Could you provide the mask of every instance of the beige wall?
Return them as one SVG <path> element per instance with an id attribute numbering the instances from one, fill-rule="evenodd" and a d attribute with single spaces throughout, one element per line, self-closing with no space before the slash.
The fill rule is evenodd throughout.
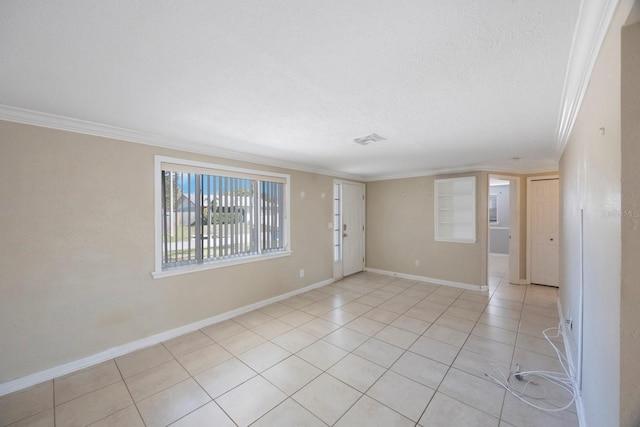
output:
<path id="1" fill-rule="evenodd" d="M 482 286 L 487 284 L 487 247 L 488 225 L 487 211 L 488 187 L 488 173 L 484 172 L 423 177 L 367 182 L 367 204 L 366 265 L 370 268 Z M 438 242 L 434 240 L 434 179 L 476 175 L 477 214 L 476 233 L 477 240 L 474 244 L 460 243 Z M 420 261 L 419 268 L 414 265 L 415 259 Z"/>
<path id="2" fill-rule="evenodd" d="M 580 327 L 578 319 L 580 297 L 580 210 L 584 212 L 583 240 L 584 260 L 584 313 L 583 336 L 584 341 L 582 399 L 588 426 L 620 425 L 620 328 L 621 198 L 620 61 L 620 30 L 629 12 L 632 1 L 623 0 L 619 5 L 600 52 L 576 122 L 560 162 L 561 208 L 561 255 L 560 296 L 564 315 L 573 319 L 572 344 L 576 346 Z M 605 135 L 601 135 L 600 127 L 605 127 Z"/>
<path id="3" fill-rule="evenodd" d="M 0 121 L 0 239 L 0 371 L 0 383 L 11 380 L 103 351 L 107 349 L 191 323 L 315 283 L 332 278 L 332 233 L 326 226 L 332 219 L 332 177 L 247 164 L 109 139 Z M 150 275 L 154 267 L 154 158 L 155 154 L 291 173 L 292 256 L 154 280 Z M 305 268 L 305 278 L 298 278 L 300 268 Z"/>
<path id="4" fill-rule="evenodd" d="M 622 138 L 621 142 L 622 160 L 622 215 L 621 312 L 621 332 L 620 367 L 621 373 L 620 396 L 620 419 L 623 426 L 640 426 L 640 266 L 639 260 L 640 248 L 640 22 L 622 28 L 622 69 L 621 82 Z M 636 1 L 635 22 L 639 21 L 640 1 Z"/>

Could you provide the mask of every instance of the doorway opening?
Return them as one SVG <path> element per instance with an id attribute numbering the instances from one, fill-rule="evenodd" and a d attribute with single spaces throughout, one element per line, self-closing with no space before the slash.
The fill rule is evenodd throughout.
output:
<path id="1" fill-rule="evenodd" d="M 514 176 L 489 174 L 488 225 L 488 235 L 487 262 L 488 282 L 491 286 L 499 274 L 511 284 L 523 284 L 527 282 L 520 277 L 520 177 Z"/>

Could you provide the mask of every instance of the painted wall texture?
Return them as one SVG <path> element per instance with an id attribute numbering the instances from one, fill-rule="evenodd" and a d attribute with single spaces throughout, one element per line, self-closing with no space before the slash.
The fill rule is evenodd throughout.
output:
<path id="1" fill-rule="evenodd" d="M 560 296 L 564 316 L 573 320 L 572 343 L 576 347 L 578 334 L 583 333 L 584 345 L 582 399 L 588 426 L 620 425 L 621 340 L 620 336 L 621 292 L 620 280 L 621 274 L 621 99 L 620 91 L 621 59 L 620 30 L 628 15 L 633 1 L 629 0 L 620 3 L 603 44 L 593 71 L 589 85 L 574 127 L 560 162 L 561 209 Z M 584 322 L 581 332 L 578 320 L 581 268 L 584 272 Z M 580 246 L 581 238 L 580 219 L 582 209 L 584 220 L 582 239 L 584 245 Z M 583 249 L 584 263 L 580 265 L 580 254 Z M 606 129 L 603 136 L 600 128 Z"/>
<path id="2" fill-rule="evenodd" d="M 366 259 L 367 267 L 370 268 L 452 281 L 479 286 L 487 284 L 488 182 L 488 175 L 485 171 L 465 174 L 458 174 L 377 181 L 367 183 L 367 199 L 366 208 L 367 216 Z M 476 175 L 476 243 L 461 243 L 439 242 L 434 240 L 434 179 L 447 178 Z M 416 260 L 420 260 L 420 266 L 415 265 Z"/>
<path id="3" fill-rule="evenodd" d="M 621 142 L 622 160 L 622 194 L 621 201 L 622 253 L 621 278 L 622 282 L 621 295 L 621 359 L 620 363 L 621 377 L 620 392 L 621 400 L 620 419 L 623 426 L 640 426 L 640 267 L 640 183 L 640 21 L 640 16 L 634 15 L 635 23 L 622 28 L 622 71 L 621 82 L 622 138 Z M 640 11 L 640 2 L 636 1 L 636 11 Z"/>
<path id="4" fill-rule="evenodd" d="M 115 140 L 0 121 L 0 236 L 0 348 L 0 383 L 79 359 L 123 344 L 204 319 L 315 283 L 333 278 L 332 231 L 326 227 L 332 218 L 332 177 L 231 161 Z M 154 155 L 161 155 L 291 174 L 291 200 L 292 256 L 153 280 L 150 274 L 154 268 Z M 300 278 L 298 273 L 303 267 L 306 277 Z"/>

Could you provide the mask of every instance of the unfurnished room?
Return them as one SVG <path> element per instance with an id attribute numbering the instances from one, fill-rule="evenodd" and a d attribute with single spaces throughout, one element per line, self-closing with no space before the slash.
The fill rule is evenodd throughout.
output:
<path id="1" fill-rule="evenodd" d="M 640 22 L 640 0 L 289 1 L 5 0 L 0 2 L 0 426 L 189 426 L 640 427 Z"/>

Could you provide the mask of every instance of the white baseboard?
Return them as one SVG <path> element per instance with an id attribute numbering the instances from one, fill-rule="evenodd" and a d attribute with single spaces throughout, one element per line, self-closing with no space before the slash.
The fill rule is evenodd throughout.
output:
<path id="1" fill-rule="evenodd" d="M 576 369 L 575 362 L 575 354 L 576 350 L 574 345 L 574 341 L 568 338 L 573 335 L 571 330 L 566 327 L 565 317 L 564 317 L 560 298 L 558 296 L 557 301 L 557 305 L 562 331 L 563 342 L 567 359 L 569 363 L 569 368 L 573 376 L 575 376 Z M 587 427 L 585 412 L 581 395 L 578 389 L 576 391 L 576 397 L 575 401 L 576 405 L 576 410 L 580 427 Z"/>
<path id="2" fill-rule="evenodd" d="M 396 277 L 412 280 L 431 283 L 439 285 L 449 286 L 468 290 L 481 291 L 486 291 L 489 289 L 488 286 L 475 285 L 433 278 L 422 276 L 408 274 L 389 271 L 370 268 L 365 268 L 365 271 L 380 274 Z"/>
<path id="3" fill-rule="evenodd" d="M 145 348 L 202 328 L 234 317 L 291 297 L 333 283 L 334 279 L 328 279 L 290 292 L 245 306 L 231 311 L 163 332 L 109 349 L 99 353 L 13 380 L 0 384 L 0 396 L 24 389 L 28 387 L 66 375 L 121 356 L 137 350 Z"/>

